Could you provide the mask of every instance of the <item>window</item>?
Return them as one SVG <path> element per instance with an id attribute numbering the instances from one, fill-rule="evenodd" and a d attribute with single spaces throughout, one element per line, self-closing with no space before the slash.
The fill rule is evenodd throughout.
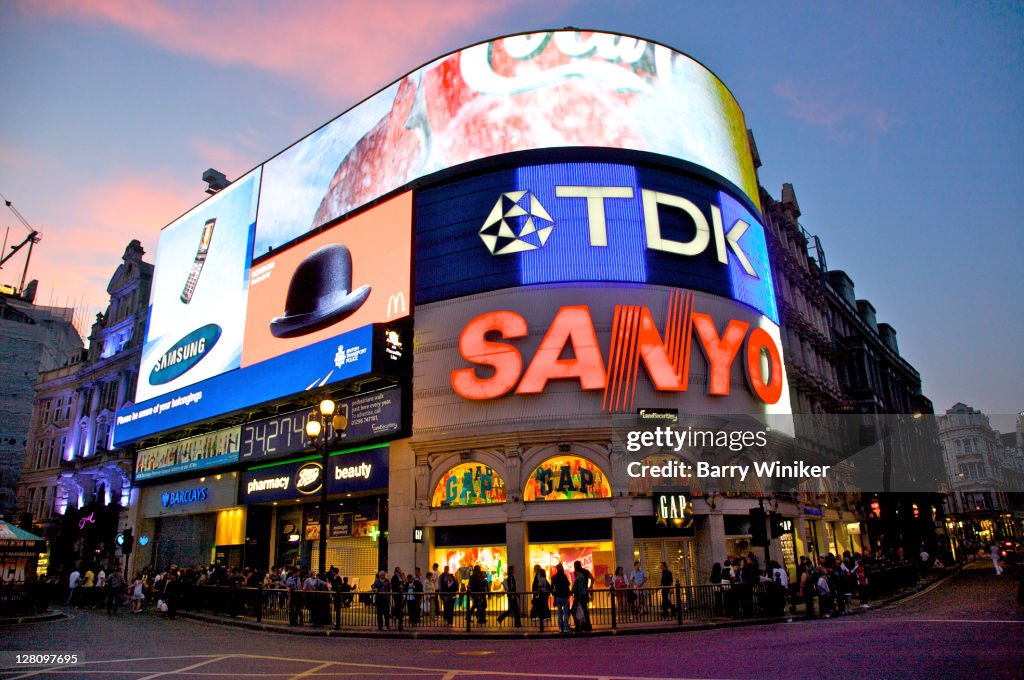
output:
<path id="1" fill-rule="evenodd" d="M 44 452 L 45 448 L 45 441 L 41 438 L 37 443 L 36 449 L 35 468 L 37 470 L 42 469 L 45 462 Z"/>
<path id="2" fill-rule="evenodd" d="M 54 457 L 55 453 L 56 439 L 50 438 L 47 442 L 47 454 L 46 458 L 47 468 L 54 467 Z"/>
<path id="3" fill-rule="evenodd" d="M 974 439 L 962 439 L 961 442 L 963 449 L 965 453 L 974 453 Z"/>
<path id="4" fill-rule="evenodd" d="M 51 400 L 47 399 L 42 402 L 41 407 L 42 411 L 41 420 L 41 424 L 46 424 L 50 422 L 51 410 Z"/>

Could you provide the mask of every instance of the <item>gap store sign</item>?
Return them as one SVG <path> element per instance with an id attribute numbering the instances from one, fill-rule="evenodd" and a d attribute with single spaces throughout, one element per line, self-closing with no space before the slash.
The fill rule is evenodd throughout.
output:
<path id="1" fill-rule="evenodd" d="M 282 501 L 306 498 L 318 499 L 324 476 L 321 469 L 320 456 L 312 456 L 281 464 L 254 466 L 243 473 L 238 502 L 243 504 Z M 367 448 L 332 453 L 326 479 L 329 495 L 384 490 L 388 488 L 388 444 Z"/>

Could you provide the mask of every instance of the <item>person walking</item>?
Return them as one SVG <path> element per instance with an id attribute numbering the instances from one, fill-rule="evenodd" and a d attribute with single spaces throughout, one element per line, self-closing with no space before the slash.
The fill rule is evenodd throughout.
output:
<path id="1" fill-rule="evenodd" d="M 385 630 L 390 630 L 391 584 L 385 571 L 380 570 L 371 588 L 373 594 L 374 604 L 376 611 L 377 626 L 379 631 Z"/>
<path id="2" fill-rule="evenodd" d="M 629 586 L 625 576 L 623 567 L 618 566 L 612 580 L 612 588 L 614 592 L 615 602 L 619 612 L 624 614 L 626 611 L 627 597 L 627 593 L 630 593 Z"/>
<path id="3" fill-rule="evenodd" d="M 592 628 L 589 615 L 590 592 L 594 580 L 592 575 L 582 564 L 578 559 L 574 564 L 574 577 L 572 586 L 573 604 L 573 614 L 576 621 L 576 632 L 590 632 Z"/>
<path id="4" fill-rule="evenodd" d="M 414 627 L 419 625 L 423 598 L 423 586 L 421 581 L 412 574 L 409 574 L 406 580 L 405 593 L 406 604 L 410 627 Z M 419 573 L 418 567 L 416 572 Z"/>
<path id="5" fill-rule="evenodd" d="M 69 577 L 69 594 L 64 606 L 70 606 L 74 604 L 77 604 L 75 598 L 76 594 L 76 590 L 79 586 L 81 582 L 81 574 L 76 567 L 71 573 Z"/>
<path id="6" fill-rule="evenodd" d="M 502 586 L 506 594 L 507 604 L 507 610 L 498 616 L 497 620 L 500 625 L 509 615 L 513 616 L 513 623 L 516 628 L 521 627 L 521 617 L 514 565 L 509 565 L 507 576 L 502 582 Z"/>
<path id="7" fill-rule="evenodd" d="M 648 604 L 647 593 L 644 589 L 646 587 L 647 579 L 646 572 L 642 569 L 640 561 L 634 562 L 634 568 L 630 576 L 630 582 L 634 614 L 646 608 Z"/>
<path id="8" fill-rule="evenodd" d="M 999 563 L 1000 561 L 1000 549 L 997 543 L 993 543 L 990 548 L 990 553 L 995 570 L 996 576 L 1000 576 L 1003 574 L 1003 570 Z"/>
<path id="9" fill-rule="evenodd" d="M 486 624 L 486 612 L 488 587 L 486 577 L 481 569 L 480 565 L 475 565 L 469 580 L 469 586 L 470 606 L 467 612 L 467 617 L 471 616 L 474 611 L 476 613 L 477 621 L 480 625 Z"/>
<path id="10" fill-rule="evenodd" d="M 136 576 L 131 586 L 131 613 L 141 613 L 145 597 L 144 591 L 145 585 L 141 572 Z"/>
<path id="11" fill-rule="evenodd" d="M 453 626 L 455 600 L 458 592 L 458 582 L 454 575 L 450 571 L 449 565 L 445 565 L 444 570 L 438 580 L 438 590 L 440 594 L 443 611 L 443 616 L 446 626 Z"/>
<path id="12" fill-rule="evenodd" d="M 392 616 L 395 620 L 397 630 L 402 632 L 405 610 L 405 603 L 403 595 L 405 588 L 405 579 L 404 574 L 400 568 L 396 566 L 390 583 L 392 596 Z"/>
<path id="13" fill-rule="evenodd" d="M 291 569 L 285 582 L 289 595 L 289 626 L 295 626 L 303 624 L 303 597 L 302 593 L 303 581 L 300 574 L 296 569 Z"/>
<path id="14" fill-rule="evenodd" d="M 661 592 L 661 611 L 663 616 L 670 616 L 674 614 L 676 610 L 676 606 L 672 602 L 671 590 L 674 582 L 674 577 L 666 562 L 661 562 L 661 576 L 660 580 Z"/>
<path id="15" fill-rule="evenodd" d="M 554 600 L 556 608 L 556 618 L 558 625 L 559 633 L 564 634 L 570 632 L 569 623 L 569 601 L 572 591 L 572 587 L 561 563 L 556 565 L 556 572 L 552 578 L 550 588 L 554 596 Z"/>
<path id="16" fill-rule="evenodd" d="M 118 570 L 113 570 L 107 581 L 108 598 L 107 601 L 107 614 L 116 615 L 124 594 L 125 584 L 124 578 Z"/>

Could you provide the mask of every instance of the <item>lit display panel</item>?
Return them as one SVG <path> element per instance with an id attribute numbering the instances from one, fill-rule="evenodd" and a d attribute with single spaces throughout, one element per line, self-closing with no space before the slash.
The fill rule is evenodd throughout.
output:
<path id="1" fill-rule="evenodd" d="M 551 458 L 536 466 L 527 481 L 523 494 L 523 501 L 581 500 L 611 497 L 611 489 L 607 477 L 599 467 L 587 459 L 577 456 L 566 455 Z"/>
<path id="2" fill-rule="evenodd" d="M 490 467 L 480 463 L 473 462 L 457 465 L 444 474 L 435 488 L 431 503 L 431 507 L 449 507 L 501 503 L 506 501 L 505 481 Z"/>
<path id="3" fill-rule="evenodd" d="M 157 251 L 147 327 L 135 401 L 150 399 L 239 367 L 241 358 L 249 268 L 260 175 L 258 168 L 172 223 L 161 232 Z"/>
<path id="4" fill-rule="evenodd" d="M 527 166 L 490 172 L 416 192 L 416 299 L 420 304 L 528 284 L 583 282 L 612 282 L 657 284 L 707 292 L 743 303 L 778 323 L 778 313 L 763 226 L 739 201 L 709 182 L 692 176 L 648 167 L 613 163 L 572 163 Z M 675 243 L 689 243 L 697 239 L 697 220 L 708 228 L 702 251 L 689 255 L 671 251 Z M 644 204 L 644 195 L 657 194 L 656 209 Z M 687 205 L 700 216 L 698 220 L 677 205 Z"/>
<path id="5" fill-rule="evenodd" d="M 656 153 L 704 167 L 760 205 L 743 113 L 727 88 L 701 64 L 669 48 L 646 41 L 604 33 L 559 31 L 506 37 L 465 48 L 427 64 L 359 104 L 266 163 L 254 252 L 256 261 L 309 231 L 426 175 L 475 160 L 517 151 L 558 147 L 599 147 Z"/>

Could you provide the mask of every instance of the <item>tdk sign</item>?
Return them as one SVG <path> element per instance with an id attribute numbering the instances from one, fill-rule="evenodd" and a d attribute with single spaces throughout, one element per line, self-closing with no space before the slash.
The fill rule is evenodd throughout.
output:
<path id="1" fill-rule="evenodd" d="M 188 489 L 162 493 L 161 500 L 163 507 L 168 507 L 206 501 L 208 498 L 208 487 L 194 487 Z"/>
<path id="2" fill-rule="evenodd" d="M 154 385 L 160 385 L 171 381 L 179 377 L 195 366 L 211 351 L 221 335 L 222 329 L 217 324 L 208 324 L 193 331 L 184 337 L 158 358 L 149 376 L 149 384 Z"/>
<path id="3" fill-rule="evenodd" d="M 739 241 L 750 227 L 750 223 L 742 219 L 733 219 L 726 230 L 721 207 L 712 202 L 705 207 L 710 213 L 710 221 L 701 206 L 686 197 L 642 188 L 638 197 L 632 186 L 579 186 L 555 185 L 554 193 L 558 200 L 584 200 L 589 230 L 589 246 L 594 247 L 609 247 L 605 206 L 609 201 L 628 200 L 641 202 L 647 248 L 683 256 L 695 256 L 704 253 L 713 242 L 717 261 L 727 266 L 730 252 L 748 276 L 759 278 Z M 480 237 L 494 256 L 537 249 L 545 245 L 558 226 L 535 195 L 529 191 L 502 193 L 479 232 Z M 692 237 L 685 241 L 670 238 L 663 234 L 659 216 L 659 206 L 676 209 L 687 215 L 695 227 Z"/>
<path id="4" fill-rule="evenodd" d="M 416 303 L 429 303 L 518 286 L 577 283 L 612 283 L 657 285 L 708 293 L 748 305 L 777 324 L 779 319 L 762 216 L 736 189 L 713 177 L 661 167 L 595 162 L 564 162 L 497 169 L 421 190 L 416 200 Z"/>

